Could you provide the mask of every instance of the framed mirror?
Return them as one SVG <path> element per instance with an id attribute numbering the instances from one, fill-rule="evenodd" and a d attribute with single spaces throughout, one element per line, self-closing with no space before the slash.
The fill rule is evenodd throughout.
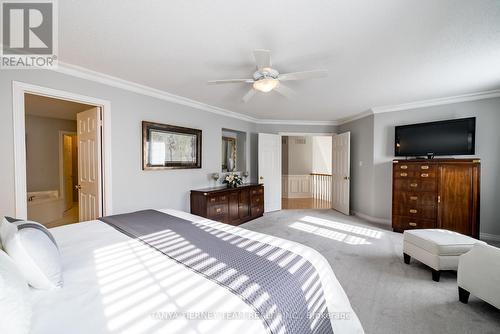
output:
<path id="1" fill-rule="evenodd" d="M 201 130 L 143 121 L 142 123 L 143 135 L 143 170 L 201 168 L 201 140 L 202 132 Z"/>
<path id="2" fill-rule="evenodd" d="M 221 154 L 222 160 L 221 162 L 222 166 L 222 172 L 231 172 L 236 171 L 237 155 L 237 150 L 236 139 L 234 138 L 223 136 L 222 139 L 222 156 Z"/>

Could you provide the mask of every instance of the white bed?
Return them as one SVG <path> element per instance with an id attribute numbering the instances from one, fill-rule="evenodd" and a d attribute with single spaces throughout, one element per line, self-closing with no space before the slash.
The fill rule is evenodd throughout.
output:
<path id="1" fill-rule="evenodd" d="M 33 290 L 34 314 L 32 324 L 32 334 L 61 333 L 166 333 L 170 334 L 205 333 L 264 333 L 268 332 L 252 308 L 239 297 L 225 288 L 170 259 L 154 249 L 116 230 L 107 224 L 99 221 L 91 221 L 51 229 L 60 249 L 64 271 L 64 288 L 50 291 Z M 277 246 L 300 255 L 309 261 L 319 272 L 334 333 L 363 333 L 363 329 L 344 292 L 327 261 L 313 249 L 293 242 L 227 225 L 175 210 L 159 210 L 187 220 L 201 222 L 221 230 L 227 230 L 250 239 Z"/>

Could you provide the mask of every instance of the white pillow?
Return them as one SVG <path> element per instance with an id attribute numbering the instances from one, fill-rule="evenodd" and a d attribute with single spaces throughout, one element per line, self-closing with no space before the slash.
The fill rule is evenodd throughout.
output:
<path id="1" fill-rule="evenodd" d="M 25 279 L 15 264 L 4 251 L 0 250 L 0 319 L 0 333 L 19 334 L 25 334 L 29 333 L 30 329 L 32 311 L 32 307 L 30 301 L 29 288 Z"/>
<path id="2" fill-rule="evenodd" d="M 30 221 L 19 221 L 11 223 L 4 219 L 0 231 L 0 235 L 5 251 L 15 263 L 30 285 L 34 288 L 46 290 L 61 287 L 63 283 L 62 276 L 62 267 L 58 247 L 52 235 L 43 225 Z"/>

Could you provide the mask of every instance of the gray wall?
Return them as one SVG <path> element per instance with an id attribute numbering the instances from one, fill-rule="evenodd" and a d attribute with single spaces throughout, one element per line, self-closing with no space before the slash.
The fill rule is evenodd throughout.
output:
<path id="1" fill-rule="evenodd" d="M 28 191 L 60 190 L 59 167 L 59 131 L 67 131 L 76 132 L 76 121 L 40 117 L 28 115 L 26 118 L 26 142 L 27 176 L 27 187 Z"/>
<path id="2" fill-rule="evenodd" d="M 111 128 L 113 210 L 117 213 L 144 208 L 163 208 L 167 207 L 184 210 L 189 210 L 189 190 L 214 184 L 209 177 L 212 172 L 220 172 L 221 150 L 221 132 L 223 127 L 245 132 L 249 134 L 255 132 L 255 124 L 176 104 L 51 71 L 37 70 L 33 71 L 27 70 L 14 71 L 2 71 L 0 78 L 0 152 L 3 159 L 0 176 L 0 215 L 15 215 L 14 194 L 14 172 L 12 104 L 12 81 L 16 80 L 111 101 L 112 121 Z M 152 171 L 143 171 L 141 157 L 142 144 L 141 139 L 141 120 L 151 121 L 201 129 L 203 133 L 202 169 Z M 256 152 L 247 147 L 248 160 L 256 160 Z"/>
<path id="3" fill-rule="evenodd" d="M 15 215 L 15 203 L 13 133 L 12 104 L 12 81 L 19 81 L 111 101 L 112 194 L 114 214 L 144 208 L 171 208 L 189 210 L 189 190 L 214 184 L 209 175 L 215 172 L 220 172 L 221 152 L 221 135 L 222 127 L 247 133 L 247 168 L 252 180 L 256 180 L 257 162 L 257 132 L 291 131 L 292 128 L 301 132 L 319 132 L 332 131 L 332 127 L 317 127 L 285 126 L 259 127 L 255 124 L 176 104 L 86 80 L 51 71 L 39 70 L 2 71 L 0 78 L 0 153 L 3 159 L 0 172 L 0 215 Z M 151 121 L 201 129 L 203 132 L 202 169 L 152 171 L 142 171 L 141 152 L 142 148 L 141 133 L 141 120 Z"/>
<path id="4" fill-rule="evenodd" d="M 307 136 L 303 137 L 290 136 L 288 139 L 288 175 L 309 175 L 312 171 L 312 156 L 313 152 L 312 141 L 312 137 Z M 297 144 L 297 138 L 301 142 Z M 301 140 L 306 140 L 303 144 Z"/>
<path id="5" fill-rule="evenodd" d="M 394 126 L 399 125 L 467 117 L 476 117 L 476 156 L 481 159 L 481 233 L 500 235 L 500 221 L 497 211 L 500 195 L 500 133 L 499 129 L 500 121 L 500 98 L 436 106 L 396 112 L 378 114 L 342 125 L 339 132 L 349 130 L 353 132 L 351 161 L 353 180 L 352 184 L 353 202 L 353 210 L 377 218 L 389 220 L 391 216 L 392 170 L 392 160 L 394 156 Z M 372 154 L 371 165 L 365 165 L 359 168 L 359 161 L 367 158 Z M 371 182 L 364 180 L 371 177 Z"/>
<path id="6" fill-rule="evenodd" d="M 350 194 L 351 206 L 351 210 L 363 213 L 368 215 L 372 214 L 374 202 L 373 195 L 373 153 L 374 147 L 373 142 L 374 116 L 370 116 L 339 126 L 339 133 L 343 133 L 349 131 L 351 132 L 351 189 Z"/>

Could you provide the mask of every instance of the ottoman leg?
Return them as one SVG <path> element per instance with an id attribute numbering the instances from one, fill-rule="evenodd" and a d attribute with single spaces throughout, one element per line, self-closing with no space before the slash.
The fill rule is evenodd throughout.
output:
<path id="1" fill-rule="evenodd" d="M 469 296 L 470 296 L 470 292 L 460 287 L 458 287 L 459 297 L 459 301 L 465 304 L 469 303 L 468 302 Z"/>
<path id="2" fill-rule="evenodd" d="M 404 259 L 404 263 L 406 264 L 410 264 L 410 262 L 411 256 L 405 253 L 403 253 Z"/>
<path id="3" fill-rule="evenodd" d="M 440 280 L 440 276 L 441 272 L 437 270 L 435 270 L 431 268 L 432 272 L 432 279 L 437 282 L 441 281 Z"/>

